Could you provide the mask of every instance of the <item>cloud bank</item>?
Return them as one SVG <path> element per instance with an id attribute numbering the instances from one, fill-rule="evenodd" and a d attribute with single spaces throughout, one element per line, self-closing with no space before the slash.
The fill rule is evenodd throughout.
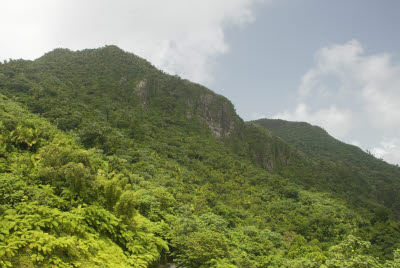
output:
<path id="1" fill-rule="evenodd" d="M 216 57 L 229 52 L 229 46 L 224 37 L 224 30 L 230 27 L 241 27 L 255 20 L 252 11 L 257 2 L 264 2 L 260 0 L 171 0 L 167 1 L 151 0 L 142 1 L 138 0 L 88 0 L 82 1 L 74 0 L 64 1 L 42 0 L 35 1 L 25 0 L 4 0 L 1 5 L 0 28 L 1 39 L 0 46 L 0 59 L 18 58 L 33 59 L 57 47 L 65 47 L 73 50 L 103 46 L 107 44 L 115 44 L 126 50 L 134 53 L 147 59 L 160 69 L 192 80 L 197 82 L 206 83 L 212 80 L 212 67 Z"/>
<path id="2" fill-rule="evenodd" d="M 367 55 L 362 45 L 356 40 L 352 40 L 344 44 L 335 44 L 320 49 L 315 56 L 315 66 L 305 73 L 298 89 L 298 100 L 295 108 L 279 113 L 274 117 L 297 121 L 306 121 L 323 127 L 334 136 L 353 144 L 359 142 L 353 140 L 355 135 L 367 135 L 363 132 L 378 133 L 380 140 L 373 147 L 362 146 L 368 149 L 378 157 L 382 158 L 391 163 L 400 163 L 400 104 L 400 62 L 395 63 L 392 55 L 386 53 Z M 353 137 L 349 137 L 350 131 Z"/>

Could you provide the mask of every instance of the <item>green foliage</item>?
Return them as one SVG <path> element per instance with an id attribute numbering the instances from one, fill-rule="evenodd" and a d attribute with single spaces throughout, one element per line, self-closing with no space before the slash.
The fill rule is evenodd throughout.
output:
<path id="1" fill-rule="evenodd" d="M 326 262 L 328 267 L 376 267 L 380 266 L 378 260 L 373 257 L 368 255 L 366 251 L 370 248 L 371 244 L 368 242 L 363 241 L 356 237 L 350 235 L 347 239 L 342 242 L 338 245 L 334 246 L 329 249 L 329 258 Z"/>
<path id="2" fill-rule="evenodd" d="M 400 229 L 396 217 L 399 170 L 334 140 L 317 130 L 302 126 L 294 130 L 289 126 L 282 128 L 245 123 L 237 116 L 231 102 L 201 86 L 159 71 L 145 61 L 114 46 L 75 52 L 59 48 L 34 61 L 11 61 L 0 65 L 0 89 L 7 97 L 0 95 L 0 266 L 29 267 L 154 267 L 169 262 L 185 267 L 399 267 Z"/>
<path id="3" fill-rule="evenodd" d="M 49 267 L 91 267 L 95 266 L 128 267 L 146 267 L 158 261 L 161 252 L 168 250 L 167 243 L 153 233 L 159 228 L 157 223 L 153 223 L 137 214 L 135 219 L 128 211 L 124 211 L 124 215 L 129 215 L 132 219 L 125 224 L 124 217 L 119 218 L 111 212 L 95 204 L 107 198 L 99 198 L 107 193 L 101 186 L 104 182 L 96 176 L 95 165 L 108 166 L 104 160 L 98 159 L 99 155 L 82 149 L 74 143 L 72 139 L 58 131 L 43 120 L 27 113 L 11 102 L 3 98 L 1 103 L 2 111 L 0 135 L 2 139 L 2 163 L 6 163 L 0 173 L 0 266 Z M 127 201 L 123 195 L 114 197 L 118 205 Z M 34 144 L 30 138 L 32 133 L 42 140 Z M 129 191 L 125 194 L 129 196 Z"/>
<path id="4" fill-rule="evenodd" d="M 263 119 L 250 122 L 250 124 L 260 126 L 283 139 L 297 150 L 306 155 L 309 160 L 306 168 L 303 166 L 297 169 L 295 175 L 297 176 L 302 173 L 310 179 L 302 182 L 317 189 L 332 192 L 341 197 L 350 200 L 354 206 L 368 208 L 369 210 L 381 212 L 380 217 L 387 217 L 393 213 L 395 217 L 400 217 L 400 212 L 399 207 L 400 201 L 399 197 L 400 189 L 400 169 L 383 161 L 376 158 L 370 154 L 364 152 L 359 148 L 355 146 L 346 144 L 337 140 L 332 137 L 324 130 L 318 127 L 302 122 L 289 122 L 281 120 Z M 288 172 L 284 172 L 285 176 L 293 176 Z M 385 211 L 385 207 L 390 209 L 392 211 Z"/>
<path id="5" fill-rule="evenodd" d="M 187 238 L 186 243 L 182 247 L 182 254 L 184 257 L 181 262 L 179 254 L 178 257 L 178 262 L 184 265 L 195 267 L 199 267 L 206 263 L 210 260 L 214 259 L 218 259 L 228 257 L 228 242 L 223 234 L 206 229 L 204 231 L 196 232 L 191 233 Z"/>

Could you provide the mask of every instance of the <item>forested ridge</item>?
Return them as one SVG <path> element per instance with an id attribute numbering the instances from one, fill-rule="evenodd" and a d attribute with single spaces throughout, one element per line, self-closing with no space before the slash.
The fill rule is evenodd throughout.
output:
<path id="1" fill-rule="evenodd" d="M 146 61 L 114 46 L 74 52 L 66 49 L 55 49 L 35 61 L 11 60 L 0 64 L 0 266 L 5 267 L 160 267 L 169 262 L 181 267 L 400 267 L 400 231 L 399 212 L 400 172 L 398 167 L 387 164 L 353 146 L 340 143 L 321 130 L 307 124 L 272 120 L 245 122 L 237 115 L 230 101 L 202 86 L 158 70 Z"/>

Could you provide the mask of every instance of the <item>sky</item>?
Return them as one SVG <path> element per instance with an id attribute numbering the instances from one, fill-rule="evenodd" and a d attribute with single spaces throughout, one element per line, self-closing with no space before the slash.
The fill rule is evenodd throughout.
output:
<path id="1" fill-rule="evenodd" d="M 392 164 L 400 164 L 400 74 L 400 15 L 400 0 L 390 0 L 197 0 L 85 0 L 2 0 L 0 12 L 0 60 L 12 58 L 34 59 L 55 48 L 61 47 L 77 50 L 113 44 L 144 58 L 162 70 L 205 85 L 214 91 L 225 96 L 233 102 L 239 115 L 246 121 L 265 117 L 308 122 L 322 127 L 337 139 L 357 146 Z"/>

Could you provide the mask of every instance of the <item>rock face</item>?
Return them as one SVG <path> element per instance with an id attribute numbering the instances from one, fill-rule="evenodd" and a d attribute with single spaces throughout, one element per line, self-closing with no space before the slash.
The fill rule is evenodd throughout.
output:
<path id="1" fill-rule="evenodd" d="M 277 143 L 272 143 L 268 146 L 265 148 L 265 152 L 267 152 L 267 156 L 264 160 L 264 162 L 261 166 L 268 171 L 273 172 L 275 168 L 275 165 L 278 164 L 285 166 L 289 166 L 290 164 L 291 151 L 287 145 L 276 142 Z"/>
<path id="2" fill-rule="evenodd" d="M 186 114 L 187 119 L 192 118 L 193 114 L 196 114 L 199 120 L 207 125 L 211 131 L 212 135 L 216 138 L 220 138 L 227 137 L 231 135 L 235 129 L 235 124 L 236 114 L 234 110 L 233 105 L 227 100 L 217 95 L 209 93 L 204 93 L 194 100 L 186 102 L 191 109 L 191 111 Z"/>
<path id="3" fill-rule="evenodd" d="M 147 90 L 147 80 L 145 79 L 143 79 L 136 85 L 135 92 L 138 97 L 139 97 L 142 109 L 142 111 L 145 111 L 147 108 L 148 88 Z"/>

